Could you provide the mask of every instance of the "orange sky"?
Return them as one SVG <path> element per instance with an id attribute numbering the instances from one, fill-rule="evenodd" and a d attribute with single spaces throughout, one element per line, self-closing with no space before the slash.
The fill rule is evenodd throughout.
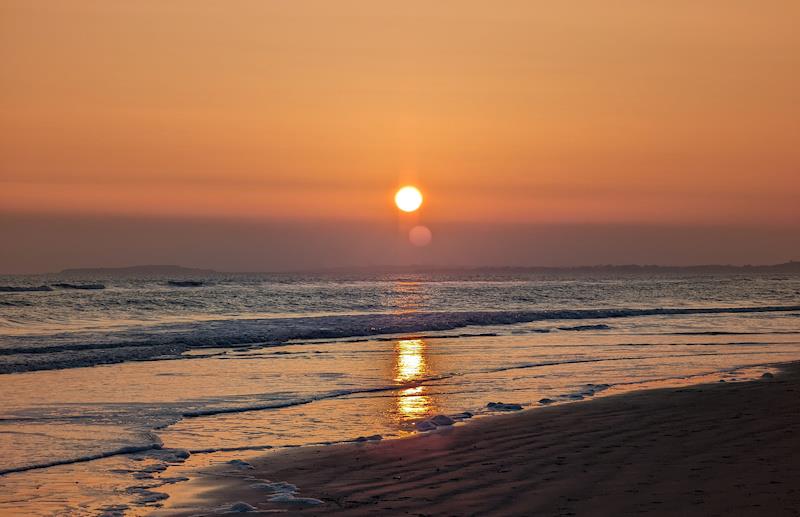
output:
<path id="1" fill-rule="evenodd" d="M 400 182 L 417 181 L 426 195 L 426 220 L 537 223 L 800 224 L 800 60 L 799 1 L 780 1 L 536 2 L 418 1 L 226 1 L 4 0 L 0 8 L 0 214 L 99 214 L 228 218 L 386 221 L 394 217 L 391 195 Z"/>

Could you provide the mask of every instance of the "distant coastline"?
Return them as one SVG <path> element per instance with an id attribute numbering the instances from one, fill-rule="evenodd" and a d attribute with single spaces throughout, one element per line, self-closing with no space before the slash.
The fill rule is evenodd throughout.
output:
<path id="1" fill-rule="evenodd" d="M 429 265 L 391 266 L 387 265 L 382 266 L 346 267 L 295 271 L 294 273 L 416 273 L 434 272 L 439 273 L 529 273 L 535 274 L 594 273 L 692 273 L 696 274 L 717 273 L 800 273 L 800 261 L 790 261 L 785 263 L 766 265 L 736 265 L 716 264 L 681 266 L 628 264 L 620 265 L 609 264 L 576 266 L 472 266 L 452 267 Z"/>
<path id="2" fill-rule="evenodd" d="M 178 265 L 141 265 L 122 267 L 71 268 L 56 273 L 62 275 L 99 275 L 116 276 L 139 275 L 178 276 L 204 276 L 224 274 L 229 275 L 264 274 L 382 274 L 427 273 L 528 274 L 672 274 L 715 274 L 758 273 L 791 274 L 800 273 L 800 261 L 793 260 L 785 263 L 765 265 L 746 265 L 712 264 L 683 266 L 626 264 L 620 265 L 609 264 L 559 267 L 555 266 L 486 266 L 386 265 L 323 268 L 288 271 L 269 271 L 235 272 L 186 267 Z"/>
<path id="3" fill-rule="evenodd" d="M 118 276 L 142 274 L 143 275 L 204 275 L 217 274 L 221 272 L 210 269 L 205 269 L 193 268 L 176 265 L 136 265 L 138 266 L 117 267 L 77 268 L 64 269 L 57 274 L 70 275 L 109 275 Z"/>

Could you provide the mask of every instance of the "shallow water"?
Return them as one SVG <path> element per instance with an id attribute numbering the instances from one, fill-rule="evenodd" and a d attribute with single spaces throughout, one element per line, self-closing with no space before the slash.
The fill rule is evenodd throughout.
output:
<path id="1" fill-rule="evenodd" d="M 389 438 L 414 432 L 415 424 L 437 414 L 475 413 L 476 417 L 491 415 L 487 402 L 515 403 L 534 408 L 543 397 L 564 402 L 665 383 L 691 383 L 698 379 L 741 379 L 763 370 L 728 373 L 748 366 L 800 359 L 800 309 L 765 312 L 718 312 L 719 308 L 790 307 L 799 302 L 800 282 L 797 277 L 646 278 L 430 280 L 305 280 L 299 283 L 247 278 L 238 289 L 227 276 L 209 289 L 169 288 L 159 279 L 103 280 L 111 286 L 106 291 L 22 293 L 35 309 L 18 304 L 2 315 L 15 323 L 3 327 L 7 363 L 24 364 L 20 356 L 35 356 L 34 364 L 58 366 L 52 355 L 71 355 L 69 365 L 90 364 L 108 349 L 148 347 L 168 333 L 183 345 L 160 356 L 116 355 L 117 364 L 32 371 L 0 375 L 0 482 L 0 512 L 47 515 L 65 511 L 93 515 L 112 506 L 137 514 L 164 503 L 162 494 L 196 468 L 281 447 L 348 440 L 376 434 Z M 365 322 L 398 317 L 407 331 L 392 335 L 364 326 Z M 267 329 L 275 336 L 269 343 L 247 341 L 268 327 L 247 328 L 255 316 L 276 322 Z M 713 309 L 707 312 L 652 314 L 658 309 Z M 257 291 L 270 289 L 275 299 L 272 305 L 265 299 L 249 300 Z M 126 302 L 141 296 L 151 297 L 125 310 Z M 516 311 L 515 315 L 497 315 L 497 309 Z M 454 322 L 485 323 L 455 328 Z M 284 341 L 299 331 L 304 339 Z M 54 295 L 46 304 L 36 295 Z M 74 345 L 93 344 L 84 351 Z"/>

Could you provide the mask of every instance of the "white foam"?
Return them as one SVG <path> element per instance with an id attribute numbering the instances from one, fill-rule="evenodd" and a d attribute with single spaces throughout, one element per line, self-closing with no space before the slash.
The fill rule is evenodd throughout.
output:
<path id="1" fill-rule="evenodd" d="M 275 503 L 285 503 L 306 506 L 315 506 L 325 504 L 320 500 L 315 498 L 303 497 L 298 497 L 293 494 L 286 493 L 284 494 L 279 494 L 269 498 L 269 501 Z"/>
<path id="2" fill-rule="evenodd" d="M 162 501 L 168 498 L 168 494 L 160 492 L 153 491 L 148 488 L 140 487 L 134 487 L 127 490 L 128 492 L 137 496 L 139 505 L 140 504 L 146 505 Z"/>
<path id="3" fill-rule="evenodd" d="M 325 503 L 321 500 L 308 497 L 300 497 L 296 494 L 300 491 L 296 485 L 286 482 L 281 481 L 279 482 L 267 482 L 252 484 L 251 488 L 270 490 L 274 494 L 268 500 L 269 502 L 280 503 L 302 506 L 317 506 Z"/>
<path id="4" fill-rule="evenodd" d="M 257 511 L 257 508 L 245 502 L 236 502 L 225 508 L 223 510 L 224 513 L 244 513 L 253 512 Z"/>

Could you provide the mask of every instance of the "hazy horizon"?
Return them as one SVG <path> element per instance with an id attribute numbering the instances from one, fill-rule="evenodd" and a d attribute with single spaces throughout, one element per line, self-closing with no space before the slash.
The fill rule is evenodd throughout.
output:
<path id="1" fill-rule="evenodd" d="M 168 264 L 235 272 L 314 270 L 324 268 L 409 265 L 471 267 L 565 267 L 610 264 L 645 264 L 675 266 L 718 264 L 779 264 L 800 258 L 800 244 L 795 227 L 775 227 L 612 225 L 564 225 L 429 223 L 435 237 L 428 247 L 409 246 L 403 224 L 348 221 L 278 221 L 160 218 L 16 216 L 0 218 L 0 241 L 11 243 L 0 257 L 0 274 L 51 273 L 70 268 L 117 267 L 151 264 Z M 43 246 L 52 252 L 42 253 Z"/>

